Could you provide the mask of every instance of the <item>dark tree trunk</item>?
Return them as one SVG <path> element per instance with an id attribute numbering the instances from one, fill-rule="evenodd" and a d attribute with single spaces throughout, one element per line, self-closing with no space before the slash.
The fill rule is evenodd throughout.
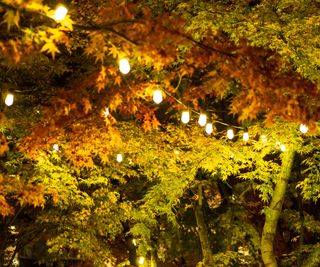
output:
<path id="1" fill-rule="evenodd" d="M 203 196 L 202 187 L 200 184 L 198 187 L 199 194 L 199 198 L 197 202 L 195 203 L 194 208 L 199 237 L 202 251 L 203 257 L 204 266 L 210 267 L 213 266 L 213 262 L 212 258 L 213 258 L 211 247 L 210 245 L 208 231 L 203 212 Z"/>

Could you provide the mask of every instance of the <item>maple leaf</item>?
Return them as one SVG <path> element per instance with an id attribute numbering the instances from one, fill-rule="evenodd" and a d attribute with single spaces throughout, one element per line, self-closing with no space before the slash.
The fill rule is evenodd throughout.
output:
<path id="1" fill-rule="evenodd" d="M 10 30 L 13 26 L 17 26 L 15 27 L 19 28 L 19 24 L 20 16 L 19 11 L 8 10 L 4 15 L 4 21 L 1 23 L 7 23 L 7 30 L 10 31 Z"/>
<path id="2" fill-rule="evenodd" d="M 123 100 L 121 95 L 120 94 L 116 94 L 112 99 L 109 105 L 109 109 L 113 111 L 117 109 L 118 106 L 122 104 Z"/>
<path id="3" fill-rule="evenodd" d="M 52 41 L 49 41 L 45 44 L 44 44 L 40 51 L 40 52 L 44 52 L 51 53 L 52 58 L 54 59 L 56 53 L 60 53 L 60 51 L 57 47 Z"/>
<path id="4" fill-rule="evenodd" d="M 159 129 L 157 128 L 161 125 L 159 121 L 156 117 L 157 116 L 153 116 L 151 123 L 152 124 L 152 128 L 155 129 Z"/>
<path id="5" fill-rule="evenodd" d="M 152 130 L 152 125 L 150 121 L 149 120 L 145 120 L 142 125 L 143 130 L 146 132 L 148 132 Z"/>
<path id="6" fill-rule="evenodd" d="M 95 87 L 97 88 L 98 92 L 100 92 L 104 89 L 106 85 L 109 81 L 109 80 L 106 74 L 106 67 L 102 65 L 101 68 L 101 69 L 96 79 L 96 83 Z"/>
<path id="7" fill-rule="evenodd" d="M 64 30 L 73 31 L 73 21 L 68 14 L 60 23 L 62 27 Z"/>
<path id="8" fill-rule="evenodd" d="M 86 114 L 90 111 L 92 110 L 92 106 L 89 100 L 90 99 L 84 98 L 83 97 L 82 101 L 84 108 L 85 115 Z"/>
<path id="9" fill-rule="evenodd" d="M 121 79 L 122 81 L 121 76 L 120 77 L 119 75 L 115 77 L 114 82 L 116 85 L 120 86 L 121 84 Z"/>
<path id="10" fill-rule="evenodd" d="M 0 216 L 1 214 L 4 218 L 5 217 L 14 213 L 14 209 L 7 203 L 5 197 L 1 195 L 0 196 Z"/>
<path id="11" fill-rule="evenodd" d="M 177 100 L 173 97 L 169 97 L 168 100 L 168 101 L 170 104 L 174 104 L 176 101 Z"/>
<path id="12" fill-rule="evenodd" d="M 108 71 L 111 76 L 117 76 L 118 74 L 118 70 L 113 66 L 109 66 Z"/>
<path id="13" fill-rule="evenodd" d="M 120 53 L 119 49 L 114 45 L 112 43 L 110 48 L 109 46 L 109 55 L 112 55 L 113 58 L 118 58 Z"/>

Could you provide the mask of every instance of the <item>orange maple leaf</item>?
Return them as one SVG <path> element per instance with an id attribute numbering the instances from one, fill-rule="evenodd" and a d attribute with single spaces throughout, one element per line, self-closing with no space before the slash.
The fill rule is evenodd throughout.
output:
<path id="1" fill-rule="evenodd" d="M 116 85 L 120 86 L 121 82 L 122 81 L 121 76 L 119 76 L 119 75 L 115 77 L 114 82 Z"/>

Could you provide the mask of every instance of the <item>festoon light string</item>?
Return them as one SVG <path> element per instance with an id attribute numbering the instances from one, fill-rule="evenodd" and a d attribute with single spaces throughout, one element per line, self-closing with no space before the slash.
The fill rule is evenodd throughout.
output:
<path id="1" fill-rule="evenodd" d="M 224 122 L 217 120 L 212 121 L 208 121 L 207 116 L 205 112 L 199 112 L 191 108 L 187 108 L 181 112 L 181 122 L 185 124 L 189 123 L 191 119 L 191 114 L 194 113 L 198 115 L 198 123 L 201 127 L 205 127 L 205 132 L 209 135 L 213 133 L 214 130 L 213 123 L 223 125 L 227 127 L 226 137 L 231 140 L 235 137 L 234 130 L 235 129 L 243 130 L 243 134 L 242 138 L 245 143 L 249 142 L 250 137 L 249 133 L 245 127 L 237 126 L 228 124 Z M 168 92 L 162 89 L 157 89 L 153 91 L 153 100 L 156 104 L 160 104 L 164 98 L 164 93 L 172 98 L 178 103 L 186 107 L 187 105 L 177 98 Z M 276 142 L 275 148 L 279 149 L 284 152 L 286 149 L 285 145 L 280 143 L 281 142 Z M 308 132 L 308 128 L 305 124 L 300 124 L 300 131 L 304 134 Z M 267 138 L 265 135 L 261 135 L 260 138 L 262 142 L 267 142 Z M 120 64 L 119 69 L 123 74 L 127 74 L 130 71 L 130 67 L 129 68 L 128 72 L 123 72 Z M 128 61 L 126 64 L 130 66 L 130 65 Z M 178 86 L 180 85 L 180 80 Z M 117 156 L 118 157 L 119 153 Z"/>
<path id="2" fill-rule="evenodd" d="M 191 113 L 199 114 L 198 123 L 201 127 L 205 127 L 205 132 L 209 135 L 213 133 L 214 128 L 213 123 L 221 124 L 227 127 L 226 137 L 231 140 L 235 137 L 233 129 L 238 129 L 243 130 L 243 134 L 242 138 L 244 142 L 248 142 L 250 137 L 249 136 L 249 132 L 243 127 L 231 125 L 217 120 L 211 121 L 213 122 L 208 121 L 206 113 L 199 112 L 191 108 L 187 108 L 181 112 L 181 122 L 185 124 L 189 123 L 191 119 Z M 153 100 L 156 104 L 160 104 L 163 100 L 163 92 L 173 98 L 178 103 L 183 105 L 187 107 L 183 102 L 164 90 L 156 89 L 153 93 Z M 63 5 L 59 4 L 56 8 L 52 18 L 58 22 L 64 20 L 69 10 Z M 121 58 L 118 63 L 120 72 L 125 75 L 130 72 L 131 68 L 128 58 Z M 10 107 L 13 103 L 14 96 L 10 93 L 8 93 L 5 99 L 5 104 Z M 300 124 L 300 131 L 304 134 L 308 132 L 308 128 L 305 124 Z M 285 151 L 286 149 L 284 145 L 277 142 L 275 146 L 281 150 L 281 151 Z M 119 163 L 123 161 L 123 157 L 121 153 L 116 154 L 116 159 Z M 106 118 L 109 114 L 108 106 L 103 113 Z M 58 144 L 54 144 L 53 148 L 54 152 L 59 150 Z M 267 142 L 266 136 L 262 134 L 261 139 L 263 142 Z M 179 87 L 181 80 L 180 80 L 177 87 Z"/>

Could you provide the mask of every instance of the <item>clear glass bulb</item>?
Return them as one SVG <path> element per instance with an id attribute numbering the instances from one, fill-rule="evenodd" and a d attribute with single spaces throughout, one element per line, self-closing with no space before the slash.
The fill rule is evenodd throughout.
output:
<path id="1" fill-rule="evenodd" d="M 228 129 L 230 130 L 227 130 L 227 138 L 231 140 L 232 138 L 233 140 L 234 134 L 234 133 L 232 129 Z"/>
<path id="2" fill-rule="evenodd" d="M 104 117 L 108 117 L 110 113 L 109 108 L 106 108 L 103 112 Z"/>
<path id="3" fill-rule="evenodd" d="M 287 150 L 286 149 L 285 145 L 281 144 L 280 146 L 280 150 L 283 152 Z"/>
<path id="4" fill-rule="evenodd" d="M 124 58 L 122 59 L 120 59 L 119 64 L 119 68 L 120 72 L 124 74 L 128 74 L 129 73 L 131 68 L 129 63 L 128 59 Z"/>
<path id="5" fill-rule="evenodd" d="M 190 115 L 189 111 L 184 111 L 182 112 L 181 121 L 186 124 L 190 121 Z"/>
<path id="6" fill-rule="evenodd" d="M 155 90 L 153 93 L 153 100 L 156 104 L 160 104 L 163 100 L 162 91 L 160 90 Z"/>
<path id="7" fill-rule="evenodd" d="M 5 99 L 5 103 L 7 106 L 11 106 L 13 103 L 14 99 L 14 95 L 10 93 L 8 94 L 7 95 Z"/>
<path id="8" fill-rule="evenodd" d="M 205 126 L 207 122 L 207 116 L 204 114 L 200 114 L 198 122 L 200 126 Z"/>
<path id="9" fill-rule="evenodd" d="M 144 264 L 145 260 L 145 258 L 141 256 L 141 258 L 140 256 L 138 262 L 140 265 Z"/>
<path id="10" fill-rule="evenodd" d="M 64 20 L 68 12 L 68 10 L 65 6 L 61 5 L 59 5 L 56 9 L 54 15 L 53 14 L 53 19 L 56 21 L 60 21 Z"/>
<path id="11" fill-rule="evenodd" d="M 206 126 L 205 130 L 207 134 L 211 134 L 213 131 L 213 124 L 212 123 L 208 123 L 207 125 L 206 123 Z"/>
<path id="12" fill-rule="evenodd" d="M 249 139 L 249 133 L 248 132 L 244 132 L 243 135 L 243 139 L 246 143 Z"/>
<path id="13" fill-rule="evenodd" d="M 123 161 L 123 157 L 122 154 L 117 154 L 116 159 L 118 163 L 119 161 L 119 163 Z"/>
<path id="14" fill-rule="evenodd" d="M 306 125 L 302 124 L 300 124 L 300 132 L 304 134 L 308 132 L 308 127 Z"/>

